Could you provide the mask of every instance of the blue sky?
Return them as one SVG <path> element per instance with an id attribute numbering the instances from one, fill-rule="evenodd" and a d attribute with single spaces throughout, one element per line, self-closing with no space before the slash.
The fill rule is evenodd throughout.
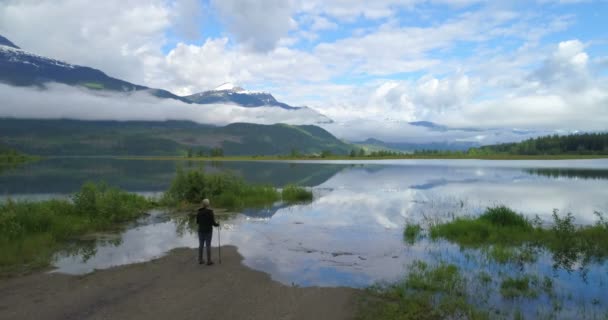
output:
<path id="1" fill-rule="evenodd" d="M 358 137 L 374 135 L 397 141 L 418 133 L 406 123 L 413 121 L 433 121 L 453 127 L 480 127 L 505 131 L 523 129 L 538 132 L 565 132 L 579 130 L 605 130 L 608 119 L 608 24 L 603 20 L 608 9 L 608 1 L 544 0 L 526 1 L 446 0 L 158 0 L 132 1 L 110 0 L 99 3 L 73 0 L 58 0 L 54 2 L 8 0 L 0 3 L 0 33 L 29 51 L 75 63 L 96 67 L 116 77 L 185 95 L 211 89 L 225 82 L 232 82 L 247 89 L 269 91 L 281 100 L 293 105 L 307 105 L 343 125 L 332 130 L 347 136 L 357 129 Z M 459 139 L 496 140 L 495 133 L 473 136 L 461 135 Z"/>

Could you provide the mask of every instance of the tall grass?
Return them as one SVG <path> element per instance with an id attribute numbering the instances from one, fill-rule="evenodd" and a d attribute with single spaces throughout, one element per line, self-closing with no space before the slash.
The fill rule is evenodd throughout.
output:
<path id="1" fill-rule="evenodd" d="M 117 223 L 130 220 L 139 216 L 151 205 L 149 201 L 143 197 L 101 184 L 86 183 L 70 200 L 51 200 L 39 202 L 16 202 L 10 200 L 0 205 L 0 271 L 7 271 L 24 267 L 40 267 L 48 265 L 53 254 L 60 245 L 73 238 L 88 232 L 104 230 L 112 227 Z"/>
<path id="2" fill-rule="evenodd" d="M 238 209 L 246 207 L 260 207 L 271 205 L 280 199 L 280 195 L 274 187 L 263 185 L 253 185 L 245 183 L 243 179 L 232 174 L 228 173 L 208 174 L 201 170 L 194 170 L 186 172 L 179 167 L 177 173 L 169 189 L 163 196 L 162 203 L 169 206 L 180 206 L 199 203 L 206 198 L 210 199 L 215 206 L 231 209 Z"/>
<path id="3" fill-rule="evenodd" d="M 291 184 L 284 187 L 282 191 L 282 200 L 289 203 L 293 203 L 310 201 L 314 198 L 313 197 L 312 191 L 306 189 L 292 184 Z"/>
<path id="4" fill-rule="evenodd" d="M 547 228 L 543 228 L 539 222 L 533 223 L 521 215 L 506 207 L 487 208 L 484 214 L 476 218 L 458 218 L 450 222 L 431 226 L 430 233 L 432 239 L 443 238 L 466 247 L 480 247 L 489 245 L 510 246 L 530 245 L 547 249 L 552 253 L 556 264 L 569 270 L 579 263 L 586 263 L 608 257 L 608 223 L 602 214 L 597 211 L 598 220 L 594 225 L 576 226 L 574 217 L 569 213 L 561 217 L 555 209 L 553 213 L 553 224 Z"/>

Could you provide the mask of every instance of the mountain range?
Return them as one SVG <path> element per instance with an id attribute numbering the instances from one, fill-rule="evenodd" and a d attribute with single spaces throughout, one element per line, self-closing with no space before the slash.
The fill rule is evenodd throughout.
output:
<path id="1" fill-rule="evenodd" d="M 187 96 L 179 96 L 168 91 L 135 84 L 108 76 L 100 70 L 84 66 L 75 65 L 62 61 L 41 56 L 22 49 L 6 38 L 0 35 L 0 81 L 15 86 L 34 86 L 44 88 L 50 83 L 59 83 L 74 86 L 82 87 L 93 90 L 104 90 L 128 93 L 138 91 L 144 91 L 160 98 L 174 99 L 189 104 L 230 104 L 248 108 L 255 107 L 277 107 L 287 110 L 298 110 L 305 109 L 319 114 L 317 123 L 331 123 L 332 120 L 307 107 L 295 107 L 276 100 L 270 93 L 262 92 L 248 91 L 229 83 L 224 84 L 214 89 Z"/>

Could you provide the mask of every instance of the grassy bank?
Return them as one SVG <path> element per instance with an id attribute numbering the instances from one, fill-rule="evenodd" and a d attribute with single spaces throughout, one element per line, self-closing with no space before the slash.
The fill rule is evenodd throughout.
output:
<path id="1" fill-rule="evenodd" d="M 145 198 L 103 185 L 99 185 L 88 183 L 83 186 L 80 191 L 74 194 L 70 200 L 51 200 L 39 202 L 18 202 L 10 201 L 0 204 L 0 272 L 5 273 L 28 270 L 47 266 L 53 254 L 70 240 L 89 232 L 108 230 L 118 223 L 131 220 L 143 214 L 152 204 Z"/>

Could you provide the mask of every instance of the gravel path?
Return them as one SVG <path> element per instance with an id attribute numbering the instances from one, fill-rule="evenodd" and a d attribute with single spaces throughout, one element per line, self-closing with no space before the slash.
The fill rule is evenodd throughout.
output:
<path id="1" fill-rule="evenodd" d="M 301 288 L 286 286 L 271 279 L 269 275 L 248 268 L 241 263 L 242 259 L 234 246 L 222 247 L 222 265 L 204 266 L 195 263 L 196 250 L 190 249 L 177 249 L 162 258 L 148 262 L 123 266 L 99 271 L 83 276 L 72 276 L 59 274 L 39 273 L 21 277 L 0 280 L 0 319 L 193 319 L 352 319 L 355 315 L 357 290 L 346 288 Z"/>

